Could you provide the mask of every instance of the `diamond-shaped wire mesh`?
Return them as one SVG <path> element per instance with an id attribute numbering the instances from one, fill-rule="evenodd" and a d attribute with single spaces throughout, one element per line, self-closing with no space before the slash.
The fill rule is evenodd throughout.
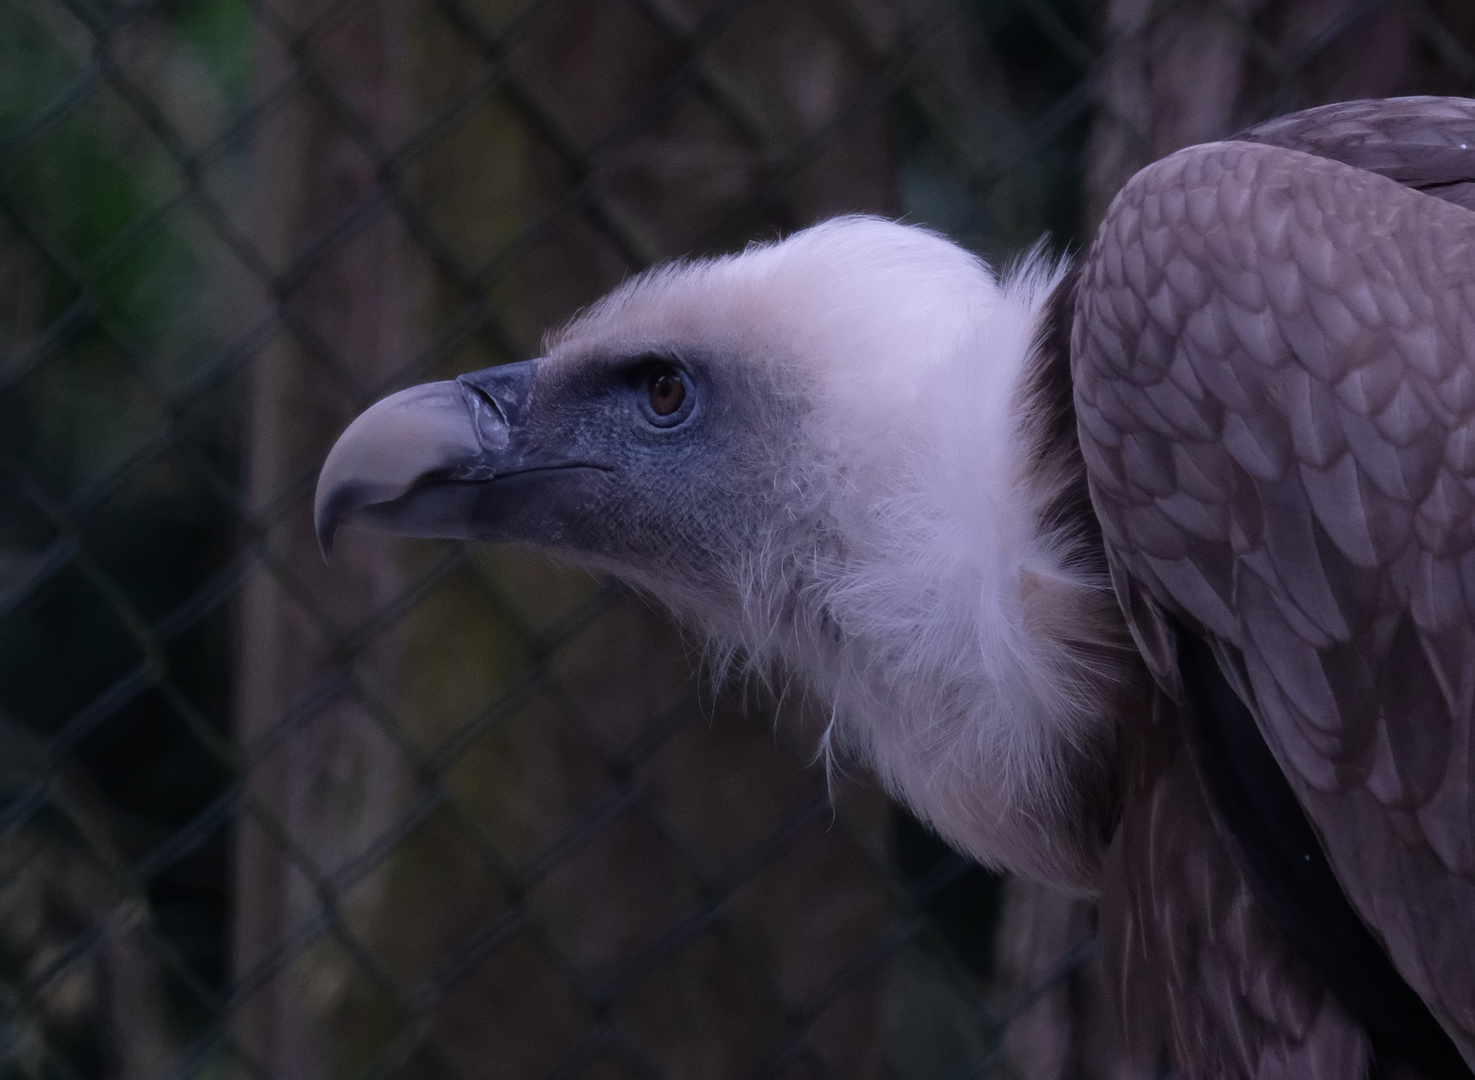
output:
<path id="1" fill-rule="evenodd" d="M 725 250 L 845 211 L 901 215 L 943 230 L 997 261 L 1047 233 L 1058 248 L 1078 247 L 1125 177 L 1158 155 L 1279 112 L 1345 97 L 1475 92 L 1475 8 L 1459 0 L 5 0 L 0 5 L 0 1077 L 535 1078 L 1124 1076 L 1098 1036 L 1110 1020 L 1092 969 L 1091 908 L 969 866 L 856 775 L 826 790 L 807 708 L 702 674 L 695 647 L 637 596 L 523 553 L 353 535 L 325 568 L 307 520 L 312 484 L 326 447 L 356 411 L 399 385 L 534 355 L 540 335 L 634 270 L 675 255 Z"/>

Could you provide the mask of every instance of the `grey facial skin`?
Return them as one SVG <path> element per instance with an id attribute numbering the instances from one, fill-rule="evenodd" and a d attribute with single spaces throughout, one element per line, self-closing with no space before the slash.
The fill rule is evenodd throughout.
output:
<path id="1" fill-rule="evenodd" d="M 455 380 L 411 387 L 377 403 L 353 423 L 330 452 L 319 479 L 315 508 L 316 531 L 326 556 L 340 527 L 349 522 L 406 535 L 530 543 L 600 566 L 665 559 L 686 567 L 724 556 L 755 497 L 774 484 L 754 474 L 754 458 L 772 456 L 748 445 L 754 428 L 743 423 L 744 403 L 756 398 L 724 379 L 699 356 L 665 345 L 582 357 L 541 358 L 466 374 Z M 668 416 L 657 416 L 650 403 L 649 381 L 662 372 L 682 380 L 682 404 Z"/>

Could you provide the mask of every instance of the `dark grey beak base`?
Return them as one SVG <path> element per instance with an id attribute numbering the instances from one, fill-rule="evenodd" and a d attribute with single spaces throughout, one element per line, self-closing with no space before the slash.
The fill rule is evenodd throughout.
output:
<path id="1" fill-rule="evenodd" d="M 315 495 L 314 522 L 323 557 L 330 555 L 338 528 L 352 518 L 379 529 L 413 536 L 459 538 L 474 535 L 476 511 L 485 496 L 484 483 L 499 476 L 525 471 L 530 463 L 521 460 L 513 437 L 525 418 L 535 360 L 471 373 L 456 380 L 423 384 L 398 392 L 376 403 L 352 422 L 331 449 L 321 470 Z"/>

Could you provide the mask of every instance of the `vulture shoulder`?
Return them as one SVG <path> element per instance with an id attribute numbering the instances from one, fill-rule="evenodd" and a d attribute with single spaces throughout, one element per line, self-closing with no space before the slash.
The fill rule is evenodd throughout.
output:
<path id="1" fill-rule="evenodd" d="M 1240 132 L 1233 139 L 1299 150 L 1384 176 L 1412 188 L 1475 211 L 1475 99 L 1425 96 L 1337 103 L 1290 114 Z"/>
<path id="2" fill-rule="evenodd" d="M 1173 155 L 1140 172 L 1115 200 L 1080 272 L 1070 356 L 1081 448 L 1113 580 L 1135 638 L 1159 684 L 1190 710 L 1222 675 L 1222 697 L 1243 704 L 1319 841 L 1332 875 L 1379 947 L 1468 1062 L 1475 1062 L 1475 326 L 1475 213 L 1467 208 L 1475 158 L 1475 103 L 1407 99 L 1317 110 Z M 1210 658 L 1206 663 L 1185 662 L 1184 641 Z"/>

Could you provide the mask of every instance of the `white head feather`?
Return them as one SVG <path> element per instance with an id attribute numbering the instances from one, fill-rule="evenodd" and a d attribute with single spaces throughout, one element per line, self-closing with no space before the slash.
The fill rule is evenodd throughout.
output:
<path id="1" fill-rule="evenodd" d="M 1098 853 L 1078 804 L 1093 799 L 1092 750 L 1109 737 L 1113 666 L 1101 659 L 1122 636 L 1107 583 L 1079 555 L 1080 537 L 1042 530 L 1043 512 L 1059 487 L 1034 457 L 1037 440 L 1021 387 L 1046 301 L 1064 269 L 1034 252 L 1004 276 L 937 234 L 865 216 L 837 219 L 738 255 L 659 268 L 622 286 L 550 341 L 550 358 L 610 342 L 699 342 L 754 368 L 758 383 L 793 397 L 795 431 L 771 433 L 774 459 L 763 465 L 784 493 L 785 514 L 746 537 L 719 587 L 702 587 L 612 567 L 655 592 L 717 641 L 761 668 L 780 663 L 831 706 L 834 718 L 828 740 L 871 764 L 889 788 L 956 845 L 984 861 L 1089 889 Z"/>

